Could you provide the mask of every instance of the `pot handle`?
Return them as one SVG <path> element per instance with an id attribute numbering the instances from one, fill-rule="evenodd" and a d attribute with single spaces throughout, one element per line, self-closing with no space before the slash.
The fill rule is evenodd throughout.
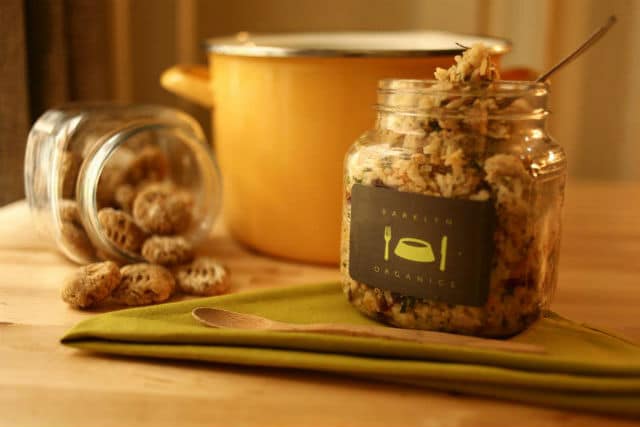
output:
<path id="1" fill-rule="evenodd" d="M 181 97 L 205 107 L 213 107 L 213 96 L 210 76 L 208 68 L 203 65 L 176 65 L 163 72 L 160 78 L 160 83 L 163 88 Z"/>

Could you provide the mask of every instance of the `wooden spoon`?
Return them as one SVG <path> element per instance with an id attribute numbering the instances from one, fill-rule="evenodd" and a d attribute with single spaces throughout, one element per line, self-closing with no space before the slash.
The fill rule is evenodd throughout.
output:
<path id="1" fill-rule="evenodd" d="M 192 310 L 192 316 L 197 320 L 210 327 L 221 328 L 286 332 L 309 332 L 336 335 L 378 338 L 428 344 L 439 344 L 493 350 L 528 353 L 542 354 L 546 352 L 544 348 L 538 345 L 508 341 L 428 331 L 392 328 L 383 326 L 339 324 L 325 323 L 297 324 L 281 322 L 254 315 L 235 312 L 217 308 L 199 307 Z"/>

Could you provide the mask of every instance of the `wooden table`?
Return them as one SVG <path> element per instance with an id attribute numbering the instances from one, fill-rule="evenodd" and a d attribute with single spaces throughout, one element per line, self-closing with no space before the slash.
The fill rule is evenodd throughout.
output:
<path id="1" fill-rule="evenodd" d="M 313 425 L 342 426 L 389 426 L 554 425 L 566 427 L 576 425 L 634 425 L 632 420 L 614 419 L 513 403 L 430 391 L 412 387 L 383 384 L 322 374 L 273 369 L 241 368 L 216 364 L 167 362 L 92 355 L 61 346 L 57 340 L 72 324 L 96 314 L 71 310 L 58 297 L 61 278 L 75 268 L 33 232 L 25 203 L 19 202 L 0 209 L 0 426 L 84 425 L 89 426 L 147 425 L 152 426 L 241 425 L 296 426 Z M 640 341 L 640 183 L 613 184 L 572 182 L 568 184 L 560 279 L 553 309 L 573 319 L 585 321 L 623 333 Z M 233 271 L 234 290 L 336 279 L 340 276 L 336 269 L 298 264 L 269 259 L 246 251 L 226 236 L 220 226 L 211 242 L 209 251 L 225 261 Z"/>

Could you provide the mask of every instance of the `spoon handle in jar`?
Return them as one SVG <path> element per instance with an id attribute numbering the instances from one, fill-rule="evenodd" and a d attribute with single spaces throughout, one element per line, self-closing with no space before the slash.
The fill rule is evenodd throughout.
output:
<path id="1" fill-rule="evenodd" d="M 490 339 L 431 331 L 408 329 L 401 329 L 388 327 L 367 325 L 327 324 L 275 324 L 268 329 L 274 331 L 299 332 L 313 332 L 337 335 L 378 338 L 406 341 L 427 344 L 440 344 L 491 350 L 541 354 L 546 353 L 545 349 L 538 345 L 494 339 Z"/>
<path id="2" fill-rule="evenodd" d="M 616 15 L 612 15 L 604 25 L 599 28 L 571 53 L 561 60 L 551 68 L 537 78 L 535 82 L 545 82 L 553 73 L 578 57 L 604 36 L 617 21 Z"/>

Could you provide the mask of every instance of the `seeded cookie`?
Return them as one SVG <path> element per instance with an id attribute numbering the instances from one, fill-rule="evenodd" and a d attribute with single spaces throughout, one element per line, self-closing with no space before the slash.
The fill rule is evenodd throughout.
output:
<path id="1" fill-rule="evenodd" d="M 133 202 L 137 193 L 135 188 L 129 184 L 122 184 L 117 187 L 114 194 L 114 200 L 116 207 L 128 213 L 132 213 Z"/>
<path id="2" fill-rule="evenodd" d="M 154 146 L 144 146 L 137 154 L 133 160 L 129 165 L 125 173 L 125 178 L 128 183 L 132 185 L 137 185 L 146 182 L 152 182 L 161 181 L 168 175 L 169 163 L 167 158 L 162 150 Z"/>
<path id="3" fill-rule="evenodd" d="M 61 200 L 59 210 L 61 222 L 61 231 L 64 241 L 78 254 L 90 260 L 94 254 L 94 249 L 90 240 L 83 227 L 80 217 L 77 204 L 74 200 Z"/>
<path id="4" fill-rule="evenodd" d="M 183 292 L 189 294 L 206 296 L 209 295 L 217 295 L 225 293 L 230 289 L 230 275 L 227 268 L 210 257 L 198 257 L 191 263 L 177 267 L 174 272 L 179 289 Z"/>
<path id="5" fill-rule="evenodd" d="M 99 208 L 114 206 L 114 197 L 116 189 L 119 186 L 123 179 L 123 173 L 120 169 L 106 165 L 100 176 L 96 194 L 97 203 Z"/>
<path id="6" fill-rule="evenodd" d="M 125 147 L 121 146 L 112 154 L 101 173 L 96 196 L 99 208 L 108 207 L 113 207 L 115 204 L 115 193 L 118 187 L 125 182 L 126 171 L 128 167 L 135 155 L 133 151 Z"/>
<path id="7" fill-rule="evenodd" d="M 169 186 L 161 184 L 147 186 L 139 192 L 135 199 L 133 206 L 133 215 L 137 223 L 149 233 L 166 235 L 169 234 L 177 234 L 184 231 L 189 227 L 192 216 L 192 212 L 193 200 L 190 194 L 184 191 L 174 189 Z"/>
<path id="8" fill-rule="evenodd" d="M 121 276 L 120 271 L 117 265 L 110 261 L 90 264 L 81 267 L 65 280 L 61 295 L 63 300 L 73 307 L 78 308 L 89 308 L 108 297 L 111 292 L 117 287 L 120 282 Z"/>
<path id="9" fill-rule="evenodd" d="M 141 263 L 123 266 L 120 270 L 121 278 L 120 285 L 112 292 L 112 298 L 119 303 L 131 306 L 144 305 L 166 301 L 171 295 L 175 288 L 175 281 L 170 271 L 161 266 L 152 264 Z"/>
<path id="10" fill-rule="evenodd" d="M 111 208 L 103 208 L 98 213 L 98 219 L 110 241 L 121 250 L 134 253 L 138 253 L 146 236 L 144 232 L 135 222 L 132 216 L 122 211 Z"/>
<path id="11" fill-rule="evenodd" d="M 192 245 L 183 237 L 179 236 L 152 236 L 145 241 L 142 247 L 142 254 L 145 259 L 151 263 L 163 265 L 173 265 L 182 264 L 191 261 L 194 256 Z"/>

